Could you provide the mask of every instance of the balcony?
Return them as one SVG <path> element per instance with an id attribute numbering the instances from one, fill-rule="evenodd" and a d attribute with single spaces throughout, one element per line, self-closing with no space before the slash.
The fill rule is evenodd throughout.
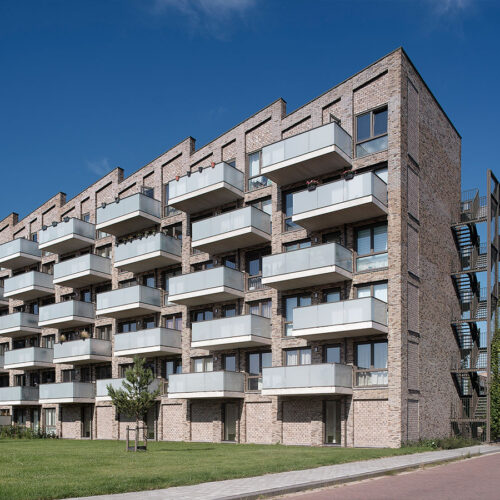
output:
<path id="1" fill-rule="evenodd" d="M 108 204 L 104 203 L 97 210 L 97 222 L 96 229 L 117 236 L 133 233 L 161 223 L 161 206 L 160 202 L 141 193 L 135 194 Z"/>
<path id="2" fill-rule="evenodd" d="M 238 316 L 207 321 L 197 322 L 192 324 L 192 337 L 191 348 L 202 348 L 210 350 L 216 350 L 271 345 L 271 319 L 260 316 L 250 314 L 248 315 Z"/>
<path id="3" fill-rule="evenodd" d="M 181 240 L 166 235 L 162 233 L 158 233 L 140 239 L 136 239 L 130 242 L 122 243 L 115 247 L 114 267 L 129 272 L 138 273 L 157 268 L 164 267 L 181 262 L 182 244 Z"/>
<path id="4" fill-rule="evenodd" d="M 4 355 L 0 355 L 0 373 L 8 373 L 8 371 L 4 366 Z"/>
<path id="5" fill-rule="evenodd" d="M 29 335 L 40 334 L 42 329 L 38 326 L 39 316 L 34 314 L 19 312 L 8 314 L 9 315 L 0 316 L 0 335 L 4 337 L 8 337 L 12 338 L 21 337 Z"/>
<path id="6" fill-rule="evenodd" d="M 53 366 L 53 349 L 40 347 L 28 347 L 26 348 L 16 349 L 5 352 L 4 359 L 4 365 L 5 369 L 41 369 L 51 367 Z"/>
<path id="7" fill-rule="evenodd" d="M 294 308 L 293 313 L 293 323 L 292 336 L 317 340 L 324 339 L 339 339 L 345 337 L 361 336 L 387 333 L 387 303 L 372 297 L 366 297 L 351 300 Z"/>
<path id="8" fill-rule="evenodd" d="M 67 382 L 63 383 L 40 384 L 39 388 L 39 400 L 40 404 L 52 404 L 75 403 L 95 403 L 95 384 L 84 382 Z"/>
<path id="9" fill-rule="evenodd" d="M 107 362 L 111 361 L 112 353 L 112 348 L 111 341 L 92 338 L 77 340 L 54 344 L 54 351 L 53 362 L 59 364 L 84 364 L 90 362 Z"/>
<path id="10" fill-rule="evenodd" d="M 207 304 L 229 300 L 244 297 L 244 275 L 242 272 L 223 266 L 207 270 L 177 276 L 169 279 L 169 301 L 178 304 L 191 306 Z"/>
<path id="11" fill-rule="evenodd" d="M 35 264 L 41 261 L 41 252 L 38 247 L 38 243 L 23 238 L 19 238 L 0 245 L 0 267 L 1 267 L 13 270 Z"/>
<path id="12" fill-rule="evenodd" d="M 355 176 L 351 181 L 341 180 L 318 186 L 314 191 L 303 191 L 293 194 L 293 214 L 292 221 L 311 231 L 321 230 L 327 228 L 374 218 L 387 214 L 387 184 L 374 173 L 370 172 Z"/>
<path id="13" fill-rule="evenodd" d="M 22 301 L 32 300 L 41 297 L 54 294 L 53 275 L 36 271 L 31 271 L 26 273 L 25 273 L 6 279 L 4 283 L 4 297 L 8 297 L 17 300 L 24 300 Z"/>
<path id="14" fill-rule="evenodd" d="M 9 301 L 7 297 L 6 299 L 4 296 L 4 288 L 2 287 L 0 287 L 0 306 L 7 306 L 9 305 Z"/>
<path id="15" fill-rule="evenodd" d="M 75 251 L 93 245 L 95 240 L 95 225 L 85 221 L 75 218 L 66 218 L 60 223 L 53 222 L 51 226 L 46 227 L 39 232 L 39 249 L 58 254 L 62 254 Z"/>
<path id="16" fill-rule="evenodd" d="M 96 315 L 114 318 L 122 318 L 138 316 L 161 311 L 162 297 L 162 293 L 160 289 L 139 285 L 118 289 L 103 293 L 97 295 L 97 302 Z"/>
<path id="17" fill-rule="evenodd" d="M 111 280 L 111 259 L 92 254 L 86 254 L 78 257 L 54 264 L 54 283 L 62 286 L 74 288 L 79 288 Z"/>
<path id="18" fill-rule="evenodd" d="M 136 355 L 159 356 L 167 354 L 177 354 L 181 353 L 181 331 L 159 327 L 150 329 L 132 332 L 116 334 L 114 338 L 114 352 L 115 356 L 128 357 L 132 357 Z"/>
<path id="19" fill-rule="evenodd" d="M 330 284 L 352 279 L 352 252 L 336 243 L 331 243 L 263 257 L 263 271 L 262 284 L 280 290 L 286 290 L 305 287 Z"/>
<path id="20" fill-rule="evenodd" d="M 103 401 L 110 401 L 111 399 L 108 395 L 107 385 L 111 385 L 115 390 L 123 388 L 122 382 L 126 379 L 122 378 L 119 378 L 117 379 L 102 379 L 96 381 L 96 402 Z M 148 387 L 150 392 L 160 389 L 160 395 L 165 394 L 167 385 L 165 379 L 155 378 L 152 382 Z"/>
<path id="21" fill-rule="evenodd" d="M 205 372 L 197 373 L 177 374 L 169 376 L 168 397 L 177 399 L 220 398 L 244 398 L 245 374 L 238 372 L 218 371 L 216 372 Z"/>
<path id="22" fill-rule="evenodd" d="M 189 213 L 194 213 L 213 208 L 243 198 L 244 194 L 244 173 L 223 162 L 215 165 L 213 168 L 209 167 L 205 168 L 201 171 L 195 171 L 189 176 L 180 177 L 178 181 L 170 181 L 168 185 L 170 198 L 168 204 L 171 207 Z"/>
<path id="23" fill-rule="evenodd" d="M 41 327 L 60 328 L 58 329 L 75 327 L 94 323 L 95 319 L 95 311 L 94 304 L 87 302 L 71 300 L 40 307 L 39 314 L 39 326 Z"/>
<path id="24" fill-rule="evenodd" d="M 288 138 L 266 146 L 262 150 L 262 164 L 261 173 L 279 185 L 286 185 L 334 172 L 350 166 L 352 161 L 352 137 L 336 123 L 330 123 Z"/>
<path id="25" fill-rule="evenodd" d="M 267 368 L 263 368 L 262 385 L 262 395 L 275 396 L 297 396 L 320 395 L 351 395 L 353 392 L 353 375 L 352 367 L 348 365 L 329 363 L 317 364 Z"/>
<path id="26" fill-rule="evenodd" d="M 231 251 L 271 241 L 271 220 L 270 215 L 252 206 L 249 206 L 244 208 L 206 219 L 196 222 L 192 226 L 192 248 L 213 254 L 217 254 Z"/>
<path id="27" fill-rule="evenodd" d="M 17 386 L 13 387 L 0 387 L 0 405 L 5 406 L 37 405 L 39 402 L 39 387 L 21 386 Z"/>

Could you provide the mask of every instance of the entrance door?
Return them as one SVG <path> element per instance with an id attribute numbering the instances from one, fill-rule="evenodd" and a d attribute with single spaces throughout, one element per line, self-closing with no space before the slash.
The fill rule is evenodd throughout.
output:
<path id="1" fill-rule="evenodd" d="M 156 419 L 157 411 L 157 406 L 155 403 L 155 406 L 154 406 L 148 410 L 146 417 L 147 437 L 148 439 L 153 440 L 156 438 L 156 425 L 157 417 Z"/>
<path id="2" fill-rule="evenodd" d="M 324 407 L 325 425 L 325 444 L 335 444 L 340 445 L 341 441 L 341 421 L 340 404 L 340 400 L 333 401 L 325 401 Z"/>
<path id="3" fill-rule="evenodd" d="M 23 408 L 14 408 L 13 415 L 13 423 L 14 423 L 19 426 L 25 426 L 26 424 L 26 410 Z"/>
<path id="4" fill-rule="evenodd" d="M 82 429 L 81 438 L 92 438 L 92 424 L 93 410 L 92 406 L 82 406 Z"/>
<path id="5" fill-rule="evenodd" d="M 39 431 L 40 427 L 40 410 L 38 409 L 33 409 L 32 412 L 32 426 L 34 431 L 37 432 Z"/>
<path id="6" fill-rule="evenodd" d="M 238 405 L 233 403 L 226 403 L 224 406 L 224 435 L 223 437 L 224 441 L 236 441 L 236 432 L 238 416 Z"/>

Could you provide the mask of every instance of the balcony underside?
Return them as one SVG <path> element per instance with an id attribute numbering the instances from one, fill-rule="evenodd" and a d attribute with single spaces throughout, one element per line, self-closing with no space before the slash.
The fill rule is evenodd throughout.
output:
<path id="1" fill-rule="evenodd" d="M 40 251 L 42 250 L 58 254 L 63 254 L 68 253 L 88 247 L 94 244 L 95 240 L 78 234 L 69 234 L 48 242 L 39 244 Z"/>
<path id="2" fill-rule="evenodd" d="M 0 260 L 0 267 L 8 269 L 16 269 L 29 266 L 36 263 L 41 262 L 41 258 L 30 254 L 20 252 L 15 254 L 12 254 L 5 258 Z"/>
<path id="3" fill-rule="evenodd" d="M 374 218 L 381 216 L 386 215 L 388 211 L 385 205 L 372 195 L 364 197 L 304 212 L 293 216 L 292 221 L 311 231 L 315 231 Z"/>
<path id="4" fill-rule="evenodd" d="M 34 328 L 23 326 L 18 326 L 0 330 L 0 336 L 7 338 L 15 338 L 24 337 L 30 335 L 36 335 L 41 334 L 41 328 Z"/>
<path id="5" fill-rule="evenodd" d="M 114 355 L 116 357 L 133 357 L 137 355 L 145 355 L 148 357 L 155 357 L 167 355 L 172 354 L 182 354 L 182 348 L 171 347 L 171 346 L 156 345 L 154 346 L 144 346 L 135 348 L 119 350 L 120 351 L 115 350 Z"/>
<path id="6" fill-rule="evenodd" d="M 40 404 L 40 402 L 37 398 L 36 400 L 20 400 L 0 401 L 0 406 L 35 406 Z"/>
<path id="7" fill-rule="evenodd" d="M 116 236 L 120 236 L 143 230 L 145 229 L 161 223 L 161 219 L 145 212 L 139 210 L 134 212 L 106 221 L 96 225 L 96 229 Z"/>
<path id="8" fill-rule="evenodd" d="M 97 310 L 96 313 L 97 316 L 104 317 L 117 318 L 117 319 L 137 316 L 146 315 L 152 313 L 161 312 L 161 307 L 141 302 L 134 302 L 136 303 L 125 304 L 117 306 L 104 309 Z"/>
<path id="9" fill-rule="evenodd" d="M 247 227 L 236 230 L 206 238 L 191 243 L 193 248 L 212 254 L 218 254 L 269 242 L 271 241 L 271 235 L 253 227 Z"/>
<path id="10" fill-rule="evenodd" d="M 269 286 L 278 290 L 287 290 L 306 287 L 330 284 L 352 279 L 352 273 L 337 266 L 326 266 L 324 267 L 272 276 L 262 278 L 262 284 Z"/>
<path id="11" fill-rule="evenodd" d="M 27 301 L 46 296 L 54 294 L 54 288 L 48 288 L 36 285 L 32 285 L 21 289 L 13 290 L 14 291 L 4 293 L 4 296 L 17 300 Z"/>
<path id="12" fill-rule="evenodd" d="M 262 346 L 271 345 L 272 342 L 270 338 L 263 337 L 249 334 L 250 335 L 241 335 L 233 337 L 222 338 L 216 339 L 191 342 L 191 348 L 200 348 L 212 351 L 239 348 L 255 347 Z"/>
<path id="13" fill-rule="evenodd" d="M 232 398 L 244 398 L 245 396 L 244 392 L 221 391 L 203 391 L 201 392 L 196 392 L 176 393 L 172 394 L 168 393 L 168 399 L 209 399 Z"/>
<path id="14" fill-rule="evenodd" d="M 221 182 L 176 197 L 169 200 L 169 206 L 187 213 L 194 213 L 217 207 L 244 197 L 244 193 L 227 182 L 221 181 Z"/>
<path id="15" fill-rule="evenodd" d="M 387 334 L 388 330 L 388 326 L 372 321 L 363 321 L 365 322 L 350 323 L 317 327 L 313 327 L 305 329 L 296 330 L 292 330 L 292 336 L 316 340 L 339 339 L 346 337 L 351 337 L 381 334 Z"/>
<path id="16" fill-rule="evenodd" d="M 293 396 L 336 395 L 342 396 L 343 395 L 352 395 L 353 391 L 351 388 L 330 386 L 321 386 L 319 387 L 310 387 L 288 388 L 278 388 L 262 389 L 261 394 L 264 396 Z"/>
<path id="17" fill-rule="evenodd" d="M 176 264 L 181 262 L 181 257 L 170 253 L 158 250 L 150 253 L 114 262 L 114 267 L 129 272 L 138 273 L 153 269 L 160 268 Z"/>
<path id="18" fill-rule="evenodd" d="M 75 355 L 64 357 L 54 358 L 53 363 L 56 364 L 67 364 L 74 365 L 92 363 L 100 363 L 111 362 L 112 358 L 111 356 L 100 355 L 96 354 L 83 354 L 81 355 Z"/>
<path id="19" fill-rule="evenodd" d="M 91 404 L 95 403 L 95 397 L 91 398 L 84 398 L 74 397 L 62 398 L 56 397 L 54 398 L 47 398 L 39 400 L 39 404 Z"/>
<path id="20" fill-rule="evenodd" d="M 90 318 L 79 316 L 74 315 L 70 315 L 65 317 L 57 318 L 39 322 L 39 327 L 54 328 L 59 328 L 57 329 L 67 328 L 91 324 L 95 323 L 95 318 Z"/>
<path id="21" fill-rule="evenodd" d="M 208 304 L 218 302 L 222 302 L 244 297 L 244 292 L 223 286 L 175 295 L 169 295 L 168 301 L 181 305 L 192 306 Z"/>
<path id="22" fill-rule="evenodd" d="M 72 288 L 77 288 L 86 287 L 86 286 L 100 283 L 111 280 L 111 275 L 106 273 L 101 272 L 92 270 L 87 270 L 71 274 L 57 278 L 54 278 L 53 282 L 56 284 Z"/>
<path id="23" fill-rule="evenodd" d="M 271 165 L 262 168 L 260 173 L 279 185 L 286 185 L 335 172 L 351 165 L 351 160 L 341 149 L 334 145 L 332 145 Z"/>

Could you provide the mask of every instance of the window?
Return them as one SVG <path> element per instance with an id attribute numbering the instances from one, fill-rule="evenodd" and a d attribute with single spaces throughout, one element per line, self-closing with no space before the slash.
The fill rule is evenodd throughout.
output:
<path id="1" fill-rule="evenodd" d="M 249 353 L 247 358 L 248 382 L 247 389 L 250 391 L 254 391 L 261 390 L 262 382 L 262 368 L 272 367 L 272 354 L 269 350 L 269 352 L 265 352 Z"/>
<path id="2" fill-rule="evenodd" d="M 230 256 L 226 256 L 222 257 L 222 265 L 229 268 L 233 269 L 237 269 L 237 263 L 236 256 L 234 255 L 228 255 Z"/>
<path id="3" fill-rule="evenodd" d="M 387 106 L 356 116 L 356 153 L 357 157 L 362 157 L 367 155 L 373 153 L 387 149 L 388 145 L 387 131 L 388 115 Z"/>
<path id="4" fill-rule="evenodd" d="M 212 260 L 209 260 L 207 261 L 194 264 L 193 264 L 192 268 L 194 272 L 211 269 L 214 268 L 214 264 Z"/>
<path id="5" fill-rule="evenodd" d="M 54 348 L 55 340 L 55 335 L 48 335 L 42 337 L 42 343 L 43 347 L 51 349 Z"/>
<path id="6" fill-rule="evenodd" d="M 325 303 L 338 302 L 340 301 L 340 290 L 338 289 L 330 289 L 323 292 L 323 298 Z"/>
<path id="7" fill-rule="evenodd" d="M 51 383 L 55 383 L 55 370 L 47 370 L 41 372 L 41 383 L 44 384 Z"/>
<path id="8" fill-rule="evenodd" d="M 149 329 L 156 328 L 156 320 L 154 316 L 150 316 L 152 317 L 144 317 L 142 321 L 143 329 Z"/>
<path id="9" fill-rule="evenodd" d="M 150 274 L 142 277 L 142 284 L 145 286 L 153 288 L 155 287 L 156 279 L 155 281 L 155 276 L 154 274 Z"/>
<path id="10" fill-rule="evenodd" d="M 104 325 L 106 326 L 102 326 L 96 327 L 95 334 L 96 332 L 96 338 L 98 339 L 111 341 L 112 326 L 110 325 Z"/>
<path id="11" fill-rule="evenodd" d="M 305 240 L 297 241 L 284 244 L 284 251 L 286 252 L 293 251 L 305 248 L 311 247 L 311 241 L 308 239 Z"/>
<path id="12" fill-rule="evenodd" d="M 272 310 L 272 303 L 271 299 L 264 299 L 266 300 L 257 301 L 248 303 L 248 313 L 262 316 L 267 318 L 271 318 Z"/>
<path id="13" fill-rule="evenodd" d="M 56 409 L 54 408 L 47 408 L 43 410 L 44 412 L 44 429 L 47 434 L 56 434 Z"/>
<path id="14" fill-rule="evenodd" d="M 25 386 L 26 384 L 26 375 L 24 374 L 17 374 L 19 375 L 14 375 L 14 386 Z"/>
<path id="15" fill-rule="evenodd" d="M 171 278 L 175 276 L 178 276 L 182 274 L 182 270 L 179 266 L 179 268 L 172 269 L 168 271 L 163 271 L 161 274 L 161 281 L 163 285 L 163 289 L 164 289 L 166 293 L 164 295 L 164 304 L 162 305 L 168 306 L 175 305 L 172 303 L 168 302 L 169 284 L 169 278 Z"/>
<path id="16" fill-rule="evenodd" d="M 128 363 L 126 364 L 120 364 L 119 367 L 119 378 L 125 378 L 127 370 L 133 367 L 133 365 L 132 363 Z"/>
<path id="17" fill-rule="evenodd" d="M 387 240 L 387 223 L 383 223 L 365 228 L 358 229 L 356 235 L 356 249 L 357 253 L 356 268 L 358 272 L 367 271 L 388 267 Z"/>
<path id="18" fill-rule="evenodd" d="M 83 215 L 82 213 L 81 220 L 85 222 L 90 222 L 90 213 L 84 213 Z"/>
<path id="19" fill-rule="evenodd" d="M 285 336 L 290 336 L 292 332 L 293 326 L 293 308 L 298 307 L 311 306 L 311 294 L 305 294 L 303 295 L 299 295 L 289 296 L 284 298 L 284 307 L 285 315 L 284 324 Z"/>
<path id="20" fill-rule="evenodd" d="M 374 297 L 382 301 L 387 302 L 387 282 L 380 283 L 372 284 L 360 286 L 357 289 L 357 298 Z"/>
<path id="21" fill-rule="evenodd" d="M 246 253 L 246 257 L 247 285 L 247 291 L 263 289 L 268 288 L 264 285 L 262 285 L 262 258 L 266 255 L 270 255 L 270 250 L 271 249 L 268 248 Z"/>
<path id="22" fill-rule="evenodd" d="M 118 288 L 121 289 L 137 285 L 137 281 L 136 278 L 131 278 L 131 279 L 120 281 L 118 284 Z"/>
<path id="23" fill-rule="evenodd" d="M 76 377 L 76 374 L 75 369 L 66 369 L 61 371 L 61 376 L 62 382 L 74 382 Z"/>
<path id="24" fill-rule="evenodd" d="M 182 330 L 182 317 L 181 313 L 176 315 L 171 315 L 165 316 L 165 327 L 171 329 L 178 330 Z"/>
<path id="25" fill-rule="evenodd" d="M 182 372 L 182 364 L 181 359 L 176 359 L 174 360 L 170 360 L 164 361 L 166 362 L 162 364 L 162 375 L 167 381 L 169 377 L 169 376 L 173 374 L 181 374 Z"/>
<path id="26" fill-rule="evenodd" d="M 272 214 L 272 201 L 271 197 L 266 197 L 253 202 L 251 202 L 251 205 L 264 212 L 270 215 Z"/>
<path id="27" fill-rule="evenodd" d="M 110 245 L 103 245 L 105 246 L 97 247 L 95 251 L 96 255 L 103 257 L 110 258 L 111 256 L 112 246 Z"/>
<path id="28" fill-rule="evenodd" d="M 96 380 L 108 379 L 112 378 L 112 368 L 110 364 L 106 365 L 96 366 L 95 371 L 95 376 Z"/>
<path id="29" fill-rule="evenodd" d="M 87 289 L 88 290 L 84 290 L 80 291 L 80 299 L 81 301 L 89 303 L 92 302 L 91 291 Z"/>
<path id="30" fill-rule="evenodd" d="M 195 322 L 208 321 L 213 319 L 213 310 L 211 309 L 204 309 L 202 310 L 193 311 L 192 314 L 192 322 Z"/>
<path id="31" fill-rule="evenodd" d="M 128 321 L 120 323 L 118 329 L 119 333 L 123 333 L 136 332 L 138 329 L 138 324 L 136 320 L 130 320 L 132 321 Z"/>
<path id="32" fill-rule="evenodd" d="M 209 372 L 213 371 L 213 359 L 210 355 L 210 357 L 194 358 L 192 361 L 193 365 L 193 372 L 199 373 L 200 372 Z"/>
<path id="33" fill-rule="evenodd" d="M 261 151 L 253 153 L 248 156 L 249 173 L 248 186 L 248 191 L 252 191 L 271 185 L 271 181 L 264 176 L 260 175 Z"/>
<path id="34" fill-rule="evenodd" d="M 290 349 L 284 351 L 285 359 L 285 366 L 307 365 L 311 365 L 311 348 L 300 348 L 298 349 Z"/>
<path id="35" fill-rule="evenodd" d="M 226 318 L 231 317 L 235 317 L 237 314 L 237 309 L 236 305 L 227 305 L 222 307 L 222 316 Z"/>
<path id="36" fill-rule="evenodd" d="M 154 198 L 154 188 L 146 186 L 142 186 L 141 190 L 142 194 L 148 197 L 153 198 Z"/>
<path id="37" fill-rule="evenodd" d="M 299 229 L 303 229 L 300 226 L 292 221 L 293 211 L 293 192 L 283 193 L 283 197 L 284 227 L 284 231 L 290 231 Z"/>
<path id="38" fill-rule="evenodd" d="M 341 242 L 341 234 L 338 230 L 334 232 L 329 232 L 322 235 L 322 243 L 325 244 L 332 243 L 336 243 L 340 244 Z"/>
<path id="39" fill-rule="evenodd" d="M 388 357 L 387 346 L 387 341 L 380 341 L 376 342 L 372 342 L 360 343 L 356 345 L 356 385 L 362 387 L 387 385 L 388 381 L 387 361 Z"/>
<path id="40" fill-rule="evenodd" d="M 169 185 L 167 182 L 164 187 L 165 199 L 164 216 L 166 217 L 175 215 L 179 213 L 180 213 L 180 211 L 171 206 L 168 205 L 169 197 Z"/>
<path id="41" fill-rule="evenodd" d="M 223 362 L 224 370 L 229 371 L 237 371 L 236 368 L 236 356 L 234 355 L 224 355 Z"/>
<path id="42" fill-rule="evenodd" d="M 38 237 L 37 233 L 32 233 L 31 236 L 31 241 L 36 242 L 38 241 Z"/>
<path id="43" fill-rule="evenodd" d="M 324 347 L 323 358 L 323 362 L 326 363 L 340 363 L 340 346 L 326 346 Z"/>

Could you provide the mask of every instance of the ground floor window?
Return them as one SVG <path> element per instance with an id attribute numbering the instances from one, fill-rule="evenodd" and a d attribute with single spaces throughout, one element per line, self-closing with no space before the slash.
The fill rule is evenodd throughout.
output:
<path id="1" fill-rule="evenodd" d="M 54 408 L 48 408 L 44 409 L 44 420 L 45 432 L 48 434 L 56 434 L 56 409 Z"/>
<path id="2" fill-rule="evenodd" d="M 340 400 L 324 401 L 324 413 L 325 435 L 325 444 L 335 444 L 340 445 L 341 441 L 341 404 Z"/>
<path id="3" fill-rule="evenodd" d="M 375 342 L 363 342 L 356 345 L 356 386 L 384 386 L 388 384 L 388 373 L 387 369 L 388 353 L 388 348 L 387 341 L 379 341 Z"/>

